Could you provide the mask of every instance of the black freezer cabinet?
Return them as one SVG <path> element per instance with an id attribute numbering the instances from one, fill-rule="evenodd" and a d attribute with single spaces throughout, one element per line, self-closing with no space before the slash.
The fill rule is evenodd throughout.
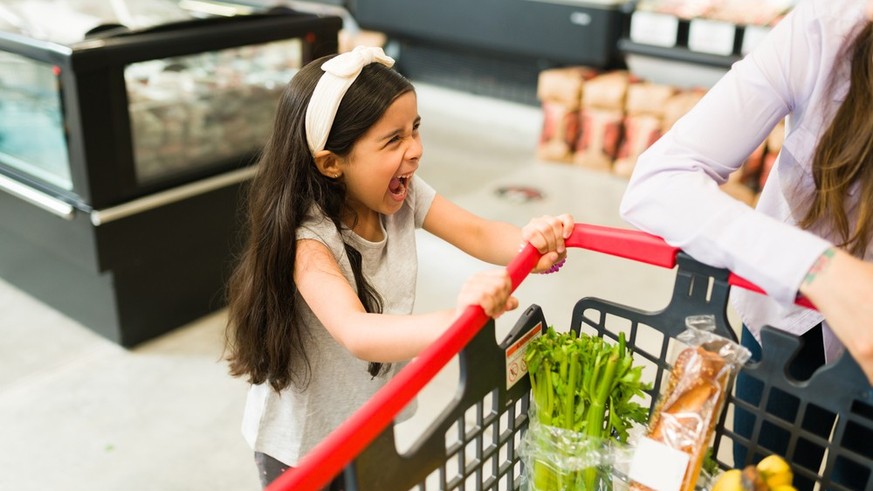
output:
<path id="1" fill-rule="evenodd" d="M 629 2 L 625 0 L 443 0 L 438 2 L 425 0 L 349 0 L 350 10 L 359 24 L 365 28 L 383 31 L 392 36 L 404 40 L 465 50 L 471 50 L 523 58 L 528 64 L 532 60 L 547 60 L 552 64 L 580 64 L 604 68 L 614 67 L 621 64 L 617 43 L 622 31 Z"/>
<path id="2" fill-rule="evenodd" d="M 124 2 L 93 2 L 76 15 L 39 15 L 41 2 L 31 0 L 0 5 L 0 277 L 123 346 L 133 346 L 224 306 L 222 292 L 232 256 L 240 243 L 240 191 L 254 174 L 254 160 L 269 134 L 279 93 L 301 64 L 336 51 L 341 19 L 282 10 L 245 15 L 211 15 L 182 9 L 174 2 L 132 2 L 121 20 L 99 13 L 99 8 Z M 144 24 L 132 9 L 137 6 L 150 8 Z M 28 17 L 55 22 L 50 26 L 34 25 Z M 71 0 L 66 7 L 88 4 L 90 0 Z M 60 19 L 72 26 L 57 25 Z"/>

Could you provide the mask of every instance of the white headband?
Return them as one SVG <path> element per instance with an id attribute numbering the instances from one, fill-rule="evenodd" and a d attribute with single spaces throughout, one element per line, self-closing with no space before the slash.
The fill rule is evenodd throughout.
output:
<path id="1" fill-rule="evenodd" d="M 382 48 L 359 46 L 353 50 L 336 56 L 325 62 L 321 67 L 324 72 L 315 87 L 307 108 L 305 124 L 307 143 L 312 154 L 324 149 L 339 105 L 347 91 L 366 65 L 377 62 L 390 68 L 394 63 L 394 59 L 384 54 Z"/>

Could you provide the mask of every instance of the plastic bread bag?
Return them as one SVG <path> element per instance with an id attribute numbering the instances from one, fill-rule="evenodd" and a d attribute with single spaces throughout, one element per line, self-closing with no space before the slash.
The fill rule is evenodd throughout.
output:
<path id="1" fill-rule="evenodd" d="M 647 433 L 637 444 L 629 473 L 632 490 L 689 491 L 695 489 L 706 452 L 709 447 L 728 392 L 738 371 L 751 355 L 749 351 L 737 343 L 714 333 L 715 319 L 711 316 L 696 316 L 686 319 L 687 330 L 676 338 L 687 345 L 674 360 L 666 387 L 662 392 L 649 421 Z"/>

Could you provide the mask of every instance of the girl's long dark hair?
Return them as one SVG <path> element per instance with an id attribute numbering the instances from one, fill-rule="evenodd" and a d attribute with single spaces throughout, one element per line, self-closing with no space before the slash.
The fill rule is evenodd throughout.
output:
<path id="1" fill-rule="evenodd" d="M 295 75 L 280 96 L 272 134 L 261 154 L 257 174 L 247 190 L 246 224 L 247 239 L 227 287 L 229 314 L 226 336 L 226 352 L 231 375 L 246 378 L 253 384 L 269 383 L 277 392 L 290 386 L 303 390 L 310 380 L 311 368 L 303 342 L 309 334 L 298 320 L 298 294 L 293 278 L 296 253 L 296 231 L 306 218 L 311 206 L 316 205 L 341 230 L 341 218 L 352 211 L 345 205 L 346 191 L 341 181 L 328 178 L 319 172 L 307 147 L 304 123 L 307 104 L 322 72 L 320 66 L 329 56 L 308 63 Z M 341 156 L 347 156 L 355 143 L 382 115 L 397 97 L 414 89 L 409 81 L 392 69 L 376 63 L 366 66 L 342 99 L 325 148 Z M 360 300 L 368 312 L 382 312 L 381 297 L 363 276 L 360 253 L 346 242 L 345 247 L 353 271 Z M 371 362 L 368 371 L 375 377 L 385 366 Z"/>
<path id="2" fill-rule="evenodd" d="M 868 23 L 860 32 L 850 47 L 851 65 L 851 84 L 846 98 L 838 110 L 831 124 L 820 139 L 813 159 L 812 170 L 816 186 L 816 190 L 806 215 L 799 223 L 804 228 L 809 228 L 823 220 L 839 234 L 842 240 L 839 245 L 855 256 L 863 257 L 873 234 L 873 62 L 873 24 Z M 850 223 L 846 208 L 850 189 L 857 183 L 858 202 L 857 217 L 854 223 Z"/>

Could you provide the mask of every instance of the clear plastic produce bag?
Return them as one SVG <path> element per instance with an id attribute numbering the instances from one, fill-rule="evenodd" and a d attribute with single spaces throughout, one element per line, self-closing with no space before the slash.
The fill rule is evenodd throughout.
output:
<path id="1" fill-rule="evenodd" d="M 632 448 L 613 439 L 594 439 L 583 433 L 547 425 L 538 422 L 536 418 L 531 418 L 530 426 L 524 435 L 519 452 L 524 468 L 522 489 L 530 491 L 619 491 L 627 489 L 627 481 L 626 474 L 632 454 Z"/>

